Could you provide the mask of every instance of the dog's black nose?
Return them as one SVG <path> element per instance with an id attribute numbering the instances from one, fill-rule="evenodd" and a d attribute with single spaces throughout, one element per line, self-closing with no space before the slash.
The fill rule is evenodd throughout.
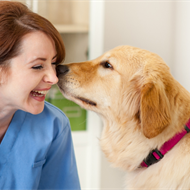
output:
<path id="1" fill-rule="evenodd" d="M 65 75 L 69 70 L 69 68 L 65 65 L 59 65 L 56 67 L 56 71 L 58 78 L 59 76 L 60 75 Z"/>

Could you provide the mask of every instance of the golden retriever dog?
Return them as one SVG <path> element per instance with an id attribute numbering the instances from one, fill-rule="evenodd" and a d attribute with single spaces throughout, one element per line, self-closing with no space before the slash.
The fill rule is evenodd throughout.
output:
<path id="1" fill-rule="evenodd" d="M 175 80 L 171 74 L 169 68 L 159 56 L 146 50 L 141 49 L 129 46 L 120 46 L 111 50 L 94 60 L 78 63 L 73 63 L 57 66 L 57 73 L 59 80 L 58 85 L 63 95 L 67 98 L 75 102 L 85 109 L 94 111 L 99 114 L 103 121 L 104 127 L 100 143 L 103 151 L 108 159 L 113 165 L 129 172 L 126 178 L 126 185 L 128 189 L 142 190 L 159 189 L 163 190 L 167 189 L 174 190 L 179 189 L 181 190 L 190 189 L 190 133 L 188 133 L 190 124 L 189 120 L 190 116 L 190 93 Z"/>

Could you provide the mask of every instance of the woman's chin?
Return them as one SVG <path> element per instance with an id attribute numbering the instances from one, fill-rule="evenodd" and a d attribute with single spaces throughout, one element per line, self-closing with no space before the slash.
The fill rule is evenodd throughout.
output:
<path id="1" fill-rule="evenodd" d="M 34 115 L 40 114 L 44 109 L 44 102 L 41 102 L 37 104 L 32 104 L 31 106 L 31 104 L 26 107 L 26 109 L 22 109 L 25 111 L 30 113 Z"/>

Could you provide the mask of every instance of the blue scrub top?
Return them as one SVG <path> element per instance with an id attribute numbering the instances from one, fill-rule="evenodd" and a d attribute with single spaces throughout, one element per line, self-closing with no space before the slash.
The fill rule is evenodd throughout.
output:
<path id="1" fill-rule="evenodd" d="M 19 110 L 14 114 L 13 118 L 0 146 L 0 190 L 12 190 L 14 189 L 23 190 L 31 189 L 29 190 L 40 189 L 53 190 L 57 189 L 66 190 L 80 190 L 80 186 L 76 164 L 69 121 L 62 111 L 45 101 L 45 104 L 43 112 L 37 115 L 33 115 L 29 113 Z"/>

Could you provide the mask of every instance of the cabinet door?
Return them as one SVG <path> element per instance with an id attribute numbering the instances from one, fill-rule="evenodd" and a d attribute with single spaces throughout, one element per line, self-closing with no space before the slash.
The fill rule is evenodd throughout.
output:
<path id="1" fill-rule="evenodd" d="M 101 130 L 101 122 L 98 115 L 90 111 L 88 111 L 87 116 L 87 131 L 76 132 L 72 132 L 73 139 L 78 169 L 80 181 L 81 183 L 81 188 L 85 190 L 87 189 L 91 190 L 92 189 L 98 190 L 100 189 L 101 167 L 101 155 L 99 143 L 99 138 Z"/>
<path id="2" fill-rule="evenodd" d="M 94 112 L 88 111 L 87 114 L 87 130 L 85 133 L 73 132 L 73 138 L 76 156 L 81 184 L 82 189 L 87 190 L 87 189 L 92 190 L 92 189 L 97 190 L 101 190 L 101 152 L 99 143 L 99 139 L 101 134 L 102 128 L 102 123 L 98 115 Z M 89 58 L 90 60 L 100 56 L 103 52 L 103 45 L 104 41 L 103 38 L 104 32 L 103 34 L 104 24 L 104 1 L 96 1 L 90 0 L 89 21 L 89 42 L 88 40 L 89 48 Z"/>

